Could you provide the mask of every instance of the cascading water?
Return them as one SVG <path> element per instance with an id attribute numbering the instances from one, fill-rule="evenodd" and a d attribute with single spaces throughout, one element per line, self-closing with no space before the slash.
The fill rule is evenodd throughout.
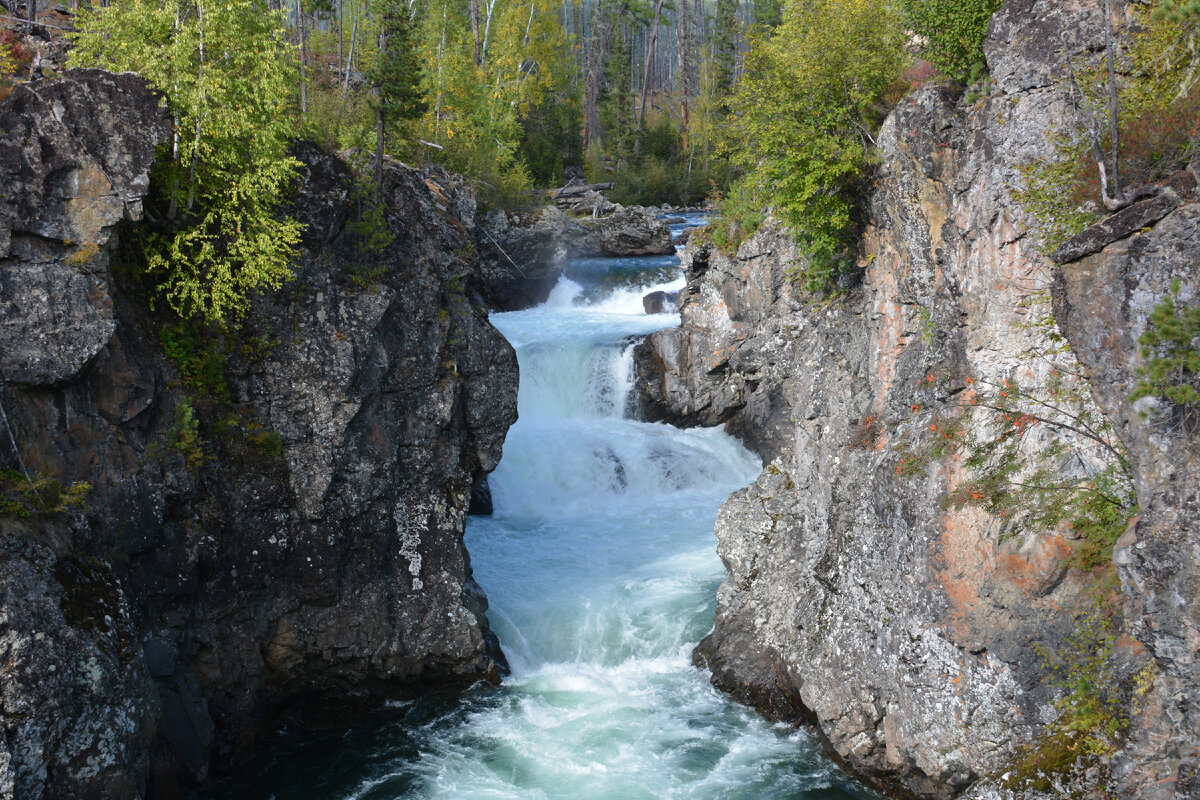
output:
<path id="1" fill-rule="evenodd" d="M 370 724 L 281 747 L 254 781 L 257 797 L 375 800 L 402 798 L 538 798 L 632 800 L 639 798 L 843 798 L 868 796 L 826 760 L 805 733 L 770 724 L 716 692 L 690 661 L 690 650 L 711 627 L 716 588 L 723 574 L 711 534 L 717 509 L 729 493 L 753 480 L 760 465 L 741 445 L 720 430 L 685 430 L 633 421 L 625 415 L 632 374 L 631 337 L 679 322 L 677 316 L 644 314 L 640 299 L 647 290 L 681 288 L 683 280 L 655 286 L 679 264 L 671 258 L 578 263 L 543 306 L 491 318 L 517 349 L 521 370 L 520 419 L 507 436 L 503 461 L 490 479 L 496 513 L 469 521 L 467 539 L 476 578 L 490 598 L 489 616 L 513 669 L 500 689 L 477 689 L 463 698 L 419 701 Z"/>

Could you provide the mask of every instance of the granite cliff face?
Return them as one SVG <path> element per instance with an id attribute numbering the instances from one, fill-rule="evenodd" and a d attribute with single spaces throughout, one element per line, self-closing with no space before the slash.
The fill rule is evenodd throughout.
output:
<path id="1" fill-rule="evenodd" d="M 360 236 L 347 165 L 313 147 L 298 145 L 304 181 L 291 212 L 307 226 L 294 281 L 256 301 L 244 328 L 220 343 L 228 396 L 217 398 L 186 385 L 159 343 L 160 319 L 146 310 L 145 289 L 127 267 L 120 242 L 138 221 L 156 147 L 167 140 L 170 127 L 157 99 L 136 76 L 74 70 L 63 80 L 19 86 L 0 110 L 0 467 L 63 483 L 90 482 L 85 509 L 0 520 L 0 798 L 174 798 L 206 780 L 215 761 L 241 753 L 283 713 L 300 719 L 429 688 L 497 679 L 504 665 L 461 539 L 468 495 L 499 460 L 505 433 L 516 416 L 517 365 L 512 349 L 489 323 L 478 296 L 474 196 L 455 175 L 388 164 L 384 189 L 389 244 L 373 252 Z"/>
<path id="2" fill-rule="evenodd" d="M 1196 200 L 1183 177 L 1167 211 L 1125 230 L 1127 241 L 1092 232 L 1073 246 L 1092 253 L 1058 271 L 1027 232 L 1027 219 L 1013 196 L 1022 163 L 1051 156 L 1050 127 L 1070 112 L 1053 81 L 1065 59 L 1096 51 L 1102 38 L 1099 4 L 1085 0 L 1009 0 L 993 19 L 985 47 L 993 82 L 990 96 L 973 103 L 930 85 L 901 102 L 879 134 L 880 159 L 860 259 L 862 283 L 831 302 L 806 297 L 787 275 L 801 257 L 790 238 L 770 222 L 732 256 L 694 246 L 683 255 L 688 284 L 681 297 L 682 327 L 651 335 L 636 354 L 641 407 L 646 417 L 684 424 L 726 424 L 768 463 L 757 482 L 729 498 L 717 521 L 718 548 L 729 574 L 719 591 L 715 630 L 696 651 L 718 685 L 775 718 L 811 722 L 846 767 L 887 791 L 921 797 L 1038 795 L 1034 789 L 1002 779 L 1046 734 L 1060 694 L 1045 656 L 1070 649 L 1072 633 L 1095 605 L 1097 574 L 1069 567 L 1080 538 L 1069 526 L 1018 531 L 1010 520 L 945 500 L 969 478 L 961 453 L 938 443 L 949 424 L 983 437 L 995 424 L 995 415 L 972 404 L 988 386 L 1045 385 L 1054 373 L 1082 371 L 1093 383 L 1092 401 L 1113 421 L 1134 462 L 1141 515 L 1115 552 L 1122 584 L 1103 597 L 1124 606 L 1125 625 L 1112 648 L 1112 681 L 1125 689 L 1154 675 L 1149 700 L 1131 702 L 1131 736 L 1118 753 L 1084 774 L 1057 776 L 1082 796 L 1100 796 L 1104 783 L 1131 797 L 1195 797 L 1197 609 L 1194 432 L 1141 418 L 1127 401 L 1140 364 L 1136 339 L 1173 277 L 1183 278 L 1187 298 L 1196 291 Z M 1040 427 L 1025 437 L 1025 453 L 1062 439 L 1071 453 L 1056 466 L 1065 481 L 1083 480 L 1105 456 L 1064 433 Z M 1065 334 L 1073 352 L 1047 356 L 1047 330 Z"/>
<path id="3" fill-rule="evenodd" d="M 1146 331 L 1152 311 L 1179 281 L 1178 304 L 1195 307 L 1200 298 L 1200 162 L 1193 162 L 1188 170 L 1171 181 L 1158 196 L 1123 211 L 1110 223 L 1082 233 L 1064 246 L 1074 258 L 1056 272 L 1054 314 L 1090 380 L 1096 401 L 1114 422 L 1130 456 L 1141 511 L 1117 547 L 1114 558 L 1126 594 L 1132 633 L 1154 658 L 1146 694 L 1132 726 L 1128 744 L 1114 761 L 1121 794 L 1157 800 L 1200 796 L 1200 663 L 1200 550 L 1200 425 L 1177 407 L 1153 397 L 1129 403 L 1146 361 L 1137 340 Z"/>

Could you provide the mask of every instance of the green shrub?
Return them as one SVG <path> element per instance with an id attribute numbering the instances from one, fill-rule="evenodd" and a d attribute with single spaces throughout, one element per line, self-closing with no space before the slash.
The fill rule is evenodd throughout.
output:
<path id="1" fill-rule="evenodd" d="M 982 46 L 991 17 L 1001 6 L 1003 0 L 904 0 L 904 16 L 907 24 L 913 32 L 924 39 L 920 54 L 946 76 L 962 84 L 977 82 L 987 70 Z"/>
<path id="2" fill-rule="evenodd" d="M 222 343 L 227 333 L 218 326 L 206 323 L 194 318 L 163 327 L 159 332 L 159 337 L 165 353 L 178 367 L 186 387 L 220 401 L 228 401 L 229 395 L 225 371 L 225 357 Z"/>
<path id="3" fill-rule="evenodd" d="M 1139 371 L 1141 378 L 1130 398 L 1132 402 L 1144 397 L 1159 397 L 1169 401 L 1189 412 L 1200 404 L 1200 351 L 1196 348 L 1200 336 L 1200 306 L 1180 308 L 1176 303 L 1181 287 L 1179 279 L 1172 281 L 1171 290 L 1154 309 L 1149 318 L 1147 328 L 1138 339 L 1144 364 Z"/>
<path id="4" fill-rule="evenodd" d="M 887 111 L 883 101 L 905 63 L 905 33 L 892 5 L 858 0 L 817 0 L 787 5 L 783 22 L 771 38 L 752 35 L 742 79 L 730 104 L 736 120 L 728 130 L 734 163 L 746 171 L 746 178 L 791 229 L 809 256 L 802 276 L 810 292 L 834 291 L 842 275 L 856 269 L 857 236 L 863 220 L 864 183 L 871 161 L 873 136 Z"/>
<path id="5" fill-rule="evenodd" d="M 68 512 L 85 510 L 87 497 L 93 487 L 90 483 L 81 481 L 66 485 L 57 479 L 43 475 L 34 476 L 31 480 L 16 470 L 0 469 L 0 518 L 9 517 L 24 519 L 49 517 Z"/>
<path id="6" fill-rule="evenodd" d="M 203 440 L 200 435 L 199 423 L 192 400 L 186 395 L 182 395 L 176 403 L 174 421 L 166 433 L 166 439 L 169 447 L 184 456 L 187 466 L 193 469 L 200 466 L 206 458 L 203 448 Z"/>
<path id="7" fill-rule="evenodd" d="M 715 217 L 707 227 L 696 234 L 695 239 L 698 243 L 711 242 L 718 250 L 733 256 L 743 241 L 755 233 L 765 219 L 764 208 L 766 200 L 751 184 L 739 180 L 730 187 L 728 196 L 715 200 Z"/>

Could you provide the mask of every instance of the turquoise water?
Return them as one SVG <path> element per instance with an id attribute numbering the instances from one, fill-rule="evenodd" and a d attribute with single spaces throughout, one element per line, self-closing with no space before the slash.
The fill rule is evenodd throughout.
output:
<path id="1" fill-rule="evenodd" d="M 318 737 L 281 737 L 238 787 L 228 783 L 232 796 L 348 800 L 415 798 L 574 800 L 797 798 L 820 800 L 869 796 L 832 765 L 805 732 L 769 724 L 712 689 L 707 673 L 691 666 L 691 648 L 711 629 L 715 590 L 723 574 L 712 531 L 718 507 L 730 493 L 751 481 L 760 469 L 756 458 L 721 430 L 682 430 L 626 418 L 632 371 L 630 337 L 679 323 L 677 315 L 646 316 L 640 304 L 645 291 L 683 286 L 668 258 L 614 261 L 610 272 L 594 260 L 567 274 L 546 304 L 525 311 L 494 315 L 492 320 L 516 347 L 521 367 L 520 420 L 509 433 L 502 462 L 491 478 L 495 516 L 471 519 L 466 534 L 476 577 L 491 599 L 490 619 L 513 669 L 501 688 L 478 688 L 462 698 L 433 697 L 384 709 L 353 726 Z"/>

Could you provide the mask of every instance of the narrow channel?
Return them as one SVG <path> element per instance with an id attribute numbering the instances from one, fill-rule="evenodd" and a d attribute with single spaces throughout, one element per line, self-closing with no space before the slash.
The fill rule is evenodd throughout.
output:
<path id="1" fill-rule="evenodd" d="M 634 337 L 678 323 L 678 314 L 646 315 L 640 298 L 648 291 L 680 289 L 684 283 L 676 257 L 576 261 L 543 306 L 491 317 L 516 349 L 521 369 L 520 420 L 509 432 L 503 460 L 490 479 L 495 515 L 471 518 L 466 535 L 476 578 L 490 597 L 490 620 L 513 670 L 500 689 L 478 689 L 455 701 L 430 699 L 392 709 L 405 713 L 281 749 L 259 777 L 264 797 L 375 800 L 406 798 L 572 800 L 843 798 L 872 797 L 831 764 L 806 732 L 766 722 L 710 687 L 707 674 L 691 665 L 691 649 L 712 627 L 716 588 L 723 574 L 712 531 L 718 509 L 729 494 L 753 480 L 761 467 L 756 457 L 720 429 L 690 430 L 634 421 L 628 411 Z"/>

